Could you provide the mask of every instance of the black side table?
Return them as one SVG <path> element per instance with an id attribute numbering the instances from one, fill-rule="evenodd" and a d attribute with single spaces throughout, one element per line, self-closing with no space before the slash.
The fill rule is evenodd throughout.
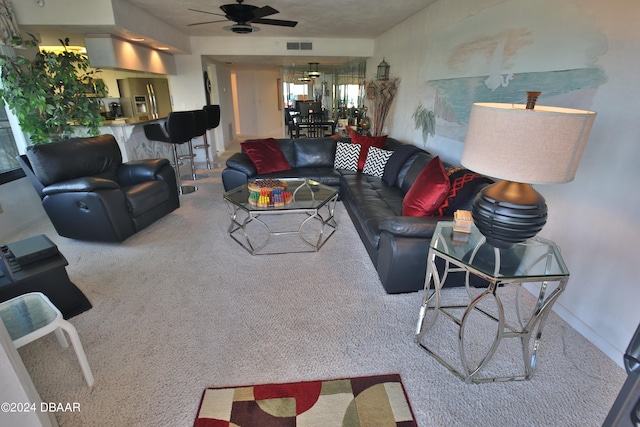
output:
<path id="1" fill-rule="evenodd" d="M 47 258 L 22 266 L 17 266 L 12 259 L 5 246 L 0 251 L 0 302 L 6 301 L 17 296 L 32 292 L 43 292 L 63 315 L 64 319 L 68 319 L 92 308 L 91 303 L 77 286 L 70 281 L 65 268 L 69 264 L 64 256 L 58 252 Z"/>

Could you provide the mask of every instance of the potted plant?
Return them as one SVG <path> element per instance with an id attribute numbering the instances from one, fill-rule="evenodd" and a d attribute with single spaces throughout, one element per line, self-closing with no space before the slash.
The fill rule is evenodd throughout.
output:
<path id="1" fill-rule="evenodd" d="M 97 70 L 90 69 L 89 59 L 86 55 L 68 50 L 69 38 L 60 41 L 65 50 L 59 53 L 44 51 L 38 52 L 33 60 L 21 55 L 0 55 L 1 80 L 0 95 L 16 116 L 24 133 L 27 134 L 32 144 L 41 144 L 69 138 L 76 136 L 98 135 L 103 121 L 101 114 L 103 98 L 107 96 L 107 89 L 102 79 L 94 77 Z"/>

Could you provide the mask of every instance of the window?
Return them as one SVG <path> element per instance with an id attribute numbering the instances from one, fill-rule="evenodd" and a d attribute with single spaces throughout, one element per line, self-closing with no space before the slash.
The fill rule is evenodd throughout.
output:
<path id="1" fill-rule="evenodd" d="M 308 97 L 308 84 L 299 84 L 283 82 L 283 86 L 284 102 L 284 106 L 290 108 L 295 108 L 295 100 L 306 100 Z"/>
<path id="2" fill-rule="evenodd" d="M 4 105 L 0 103 L 0 184 L 6 183 L 25 176 L 16 159 L 19 153 L 5 110 Z"/>
<path id="3" fill-rule="evenodd" d="M 361 86 L 357 84 L 345 84 L 338 86 L 338 98 L 340 101 L 340 107 L 350 108 L 357 107 L 363 105 L 363 99 L 361 95 Z"/>

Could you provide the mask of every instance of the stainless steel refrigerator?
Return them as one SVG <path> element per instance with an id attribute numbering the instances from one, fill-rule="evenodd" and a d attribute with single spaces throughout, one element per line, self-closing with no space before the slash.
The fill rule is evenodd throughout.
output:
<path id="1" fill-rule="evenodd" d="M 117 80 L 118 87 L 120 92 L 122 108 L 125 116 L 141 121 L 161 118 L 165 118 L 172 111 L 168 80 L 164 78 L 128 78 Z"/>

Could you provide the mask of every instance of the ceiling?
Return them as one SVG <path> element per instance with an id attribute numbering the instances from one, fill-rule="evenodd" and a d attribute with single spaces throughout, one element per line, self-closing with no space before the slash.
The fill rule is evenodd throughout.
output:
<path id="1" fill-rule="evenodd" d="M 436 0 L 245 0 L 243 4 L 261 7 L 269 5 L 281 13 L 266 17 L 272 19 L 298 21 L 297 26 L 293 28 L 268 25 L 256 25 L 261 31 L 243 36 L 254 37 L 258 36 L 308 38 L 323 37 L 346 38 L 375 38 Z M 223 29 L 229 22 L 192 26 L 187 24 L 223 19 L 225 17 L 189 11 L 194 9 L 221 14 L 220 5 L 234 3 L 234 0 L 128 0 L 129 2 L 184 33 L 193 36 L 228 36 L 233 34 Z M 234 35 L 240 37 L 244 35 Z"/>
<path id="2" fill-rule="evenodd" d="M 252 24 L 261 31 L 243 35 L 225 31 L 223 27 L 233 24 L 229 21 L 192 26 L 188 24 L 210 21 L 225 20 L 224 16 L 196 12 L 188 9 L 194 9 L 224 15 L 219 6 L 233 2 L 233 0 L 189 0 L 177 2 L 173 0 L 128 0 L 129 2 L 180 31 L 191 36 L 262 37 L 286 37 L 302 41 L 314 38 L 356 38 L 373 39 L 385 32 L 435 1 L 431 0 L 257 0 L 244 0 L 244 4 L 260 7 L 269 6 L 280 12 L 267 18 L 272 19 L 298 21 L 294 28 L 260 24 Z M 296 56 L 295 58 L 283 56 L 216 56 L 215 60 L 238 67 L 247 66 L 281 67 L 299 69 L 307 68 L 309 62 L 317 62 L 318 58 Z M 322 57 L 320 71 L 328 71 L 333 67 L 356 66 L 361 63 L 367 58 L 341 57 Z"/>
<path id="3" fill-rule="evenodd" d="M 315 38 L 374 39 L 437 0 L 244 0 L 244 4 L 260 7 L 269 6 L 280 12 L 265 18 L 272 19 L 298 21 L 294 28 L 260 24 L 252 24 L 261 30 L 250 34 L 234 34 L 222 28 L 234 23 L 229 21 L 193 26 L 188 24 L 206 21 L 225 20 L 225 16 L 220 16 L 188 10 L 193 9 L 222 14 L 221 5 L 234 3 L 234 0 L 125 0 L 188 36 L 213 37 L 217 36 L 250 38 L 263 37 L 284 37 L 299 41 L 305 41 Z M 308 62 L 319 62 L 317 57 L 291 56 L 217 56 L 212 59 L 238 67 L 251 66 L 295 68 L 308 67 Z M 52 39 L 57 42 L 59 32 L 86 34 L 93 33 L 107 33 L 126 38 L 138 36 L 125 29 L 116 27 L 107 28 L 80 24 L 70 28 L 56 27 Z M 328 57 L 322 56 L 320 70 L 324 68 L 351 66 L 363 62 L 367 58 L 357 57 Z M 48 31 L 43 27 L 32 27 L 45 35 Z M 152 48 L 154 41 L 150 40 L 149 43 Z"/>

